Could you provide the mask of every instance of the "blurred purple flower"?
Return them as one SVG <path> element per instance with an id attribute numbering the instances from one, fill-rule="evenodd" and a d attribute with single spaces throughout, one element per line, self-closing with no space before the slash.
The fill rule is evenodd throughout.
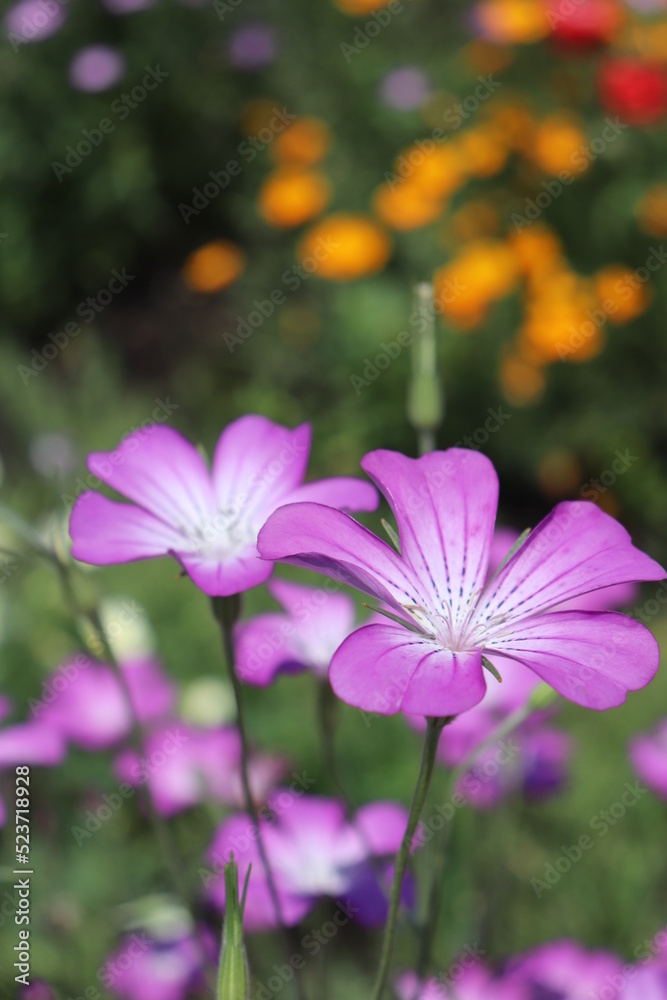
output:
<path id="1" fill-rule="evenodd" d="M 426 101 L 431 92 L 431 87 L 428 77 L 421 69 L 411 66 L 405 66 L 394 69 L 387 74 L 380 83 L 379 92 L 380 97 L 384 104 L 395 109 L 404 111 L 411 110 L 420 106 Z"/>
<path id="2" fill-rule="evenodd" d="M 346 595 L 275 579 L 268 584 L 271 594 L 284 608 L 286 613 L 274 612 L 259 615 L 236 627 L 236 670 L 241 682 L 262 686 L 270 684 L 278 674 L 299 672 L 310 670 L 322 679 L 326 679 L 330 662 L 336 650 L 354 627 L 356 613 L 354 601 Z"/>
<path id="3" fill-rule="evenodd" d="M 561 940 L 545 944 L 511 960 L 504 974 L 504 981 L 518 988 L 523 986 L 526 998 L 543 997 L 558 1000 L 587 1000 L 591 997 L 619 996 L 618 989 L 609 985 L 624 979 L 621 975 L 623 964 L 615 954 L 601 950 L 591 951 L 584 949 L 577 941 Z"/>
<path id="4" fill-rule="evenodd" d="M 59 432 L 45 432 L 37 435 L 31 439 L 29 447 L 29 456 L 32 466 L 38 473 L 46 478 L 57 476 L 62 477 L 75 469 L 77 464 L 77 457 L 70 438 Z"/>
<path id="5" fill-rule="evenodd" d="M 636 772 L 642 781 L 661 797 L 667 799 L 667 719 L 662 719 L 653 733 L 639 735 L 632 739 L 629 745 L 629 757 Z"/>
<path id="6" fill-rule="evenodd" d="M 63 739 L 89 750 L 101 750 L 115 745 L 128 735 L 132 727 L 132 719 L 122 687 L 111 667 L 80 656 L 64 664 L 46 680 L 41 700 L 31 703 L 32 715 L 60 734 Z M 156 661 L 149 660 L 138 660 L 122 663 L 121 668 L 138 719 L 143 723 L 156 721 L 169 713 L 175 701 L 175 688 Z"/>
<path id="7" fill-rule="evenodd" d="M 100 92 L 113 86 L 125 74 L 126 66 L 124 57 L 114 48 L 104 45 L 94 45 L 82 49 L 77 52 L 70 63 L 69 74 L 71 85 L 78 89 L 89 92 Z"/>
<path id="8" fill-rule="evenodd" d="M 127 935 L 117 952 L 109 957 L 102 971 L 104 982 L 115 995 L 126 1000 L 183 1000 L 192 995 L 191 991 L 203 985 L 202 974 L 206 958 L 201 944 L 191 935 L 164 941 L 151 940 L 143 933 Z"/>
<path id="9" fill-rule="evenodd" d="M 329 678 L 337 697 L 355 707 L 382 714 L 406 713 L 433 716 L 455 716 L 481 702 L 486 690 L 484 657 L 510 673 L 518 663 L 528 667 L 567 699 L 598 711 L 624 703 L 628 692 L 648 685 L 659 665 L 659 648 L 653 635 L 642 624 L 624 615 L 558 609 L 564 602 L 602 588 L 633 581 L 665 579 L 665 570 L 633 545 L 628 532 L 616 521 L 590 502 L 563 502 L 541 521 L 490 583 L 486 581 L 498 499 L 498 479 L 491 461 L 476 451 L 453 448 L 414 459 L 386 450 L 370 452 L 361 466 L 386 496 L 399 527 L 400 553 L 345 513 L 313 502 L 287 503 L 270 516 L 258 536 L 261 557 L 309 568 L 355 587 L 391 608 L 395 620 L 356 629 L 338 649 L 331 663 Z"/>
<path id="10" fill-rule="evenodd" d="M 29 720 L 10 725 L 0 729 L 0 770 L 22 766 L 55 766 L 65 758 L 67 750 L 65 743 L 59 733 L 40 721 Z M 0 722 L 6 719 L 12 711 L 12 702 L 4 696 L 0 696 Z M 7 816 L 6 806 L 0 796 L 0 828 L 5 824 Z"/>
<path id="11" fill-rule="evenodd" d="M 31 980 L 29 985 L 21 989 L 19 993 L 19 1000 L 56 1000 L 56 994 L 50 985 L 45 980 Z"/>
<path id="12" fill-rule="evenodd" d="M 66 10 L 55 0 L 51 4 L 41 0 L 22 0 L 7 11 L 4 18 L 4 23 L 7 33 L 14 36 L 19 36 L 16 40 L 22 43 L 38 42 L 44 40 L 57 32 L 63 25 L 66 19 Z"/>
<path id="13" fill-rule="evenodd" d="M 231 66 L 238 70 L 251 71 L 258 70 L 269 64 L 274 60 L 277 50 L 277 38 L 275 30 L 271 25 L 265 22 L 252 22 L 244 25 L 232 32 L 228 41 L 228 60 Z"/>
<path id="14" fill-rule="evenodd" d="M 386 860 L 388 866 L 400 846 L 407 824 L 407 812 L 402 806 L 389 802 L 372 802 L 360 808 L 351 822 L 346 819 L 344 804 L 337 800 L 303 795 L 303 790 L 278 789 L 270 796 L 268 804 L 276 820 L 260 819 L 261 833 L 278 893 L 283 921 L 288 926 L 296 925 L 324 896 L 336 900 L 346 923 L 351 917 L 368 926 L 380 925 L 386 917 L 387 906 L 373 859 Z M 247 931 L 267 930 L 275 926 L 275 917 L 251 819 L 244 813 L 228 818 L 218 829 L 207 855 L 219 873 L 232 852 L 239 866 L 240 882 L 244 880 L 249 863 L 253 866 L 247 894 L 244 922 Z M 214 903 L 224 909 L 224 880 L 221 875 L 210 878 L 209 895 Z M 405 899 L 409 899 L 411 887 L 408 883 Z"/>
<path id="15" fill-rule="evenodd" d="M 235 727 L 213 728 L 196 728 L 177 722 L 167 722 L 146 737 L 140 758 L 134 750 L 126 750 L 115 759 L 114 770 L 119 779 L 137 787 L 146 783 L 156 808 L 162 816 L 170 816 L 203 802 L 214 801 L 238 808 L 245 802 L 241 776 L 241 744 L 238 732 Z M 286 766 L 282 759 L 264 754 L 253 754 L 249 761 L 249 778 L 254 800 L 262 802 L 278 780 L 285 774 Z"/>
<path id="16" fill-rule="evenodd" d="M 177 558 L 196 585 L 209 596 L 231 596 L 267 581 L 273 570 L 272 564 L 259 558 L 256 535 L 270 513 L 282 504 L 301 499 L 358 510 L 374 510 L 379 502 L 375 489 L 359 479 L 339 477 L 303 484 L 311 443 L 311 429 L 306 423 L 292 431 L 260 416 L 248 415 L 234 421 L 222 432 L 216 446 L 211 472 L 198 449 L 172 428 L 154 426 L 149 436 L 140 430 L 127 435 L 114 452 L 90 454 L 87 468 L 103 482 L 131 500 L 130 504 L 118 503 L 90 490 L 81 494 L 73 508 L 70 521 L 73 557 L 100 566 L 171 555 Z"/>
<path id="17" fill-rule="evenodd" d="M 474 954 L 472 949 L 468 949 L 450 966 L 446 973 L 420 982 L 415 972 L 405 972 L 396 979 L 394 987 L 398 1000 L 485 1000 L 530 1000 L 520 987 L 505 983 L 484 966 Z M 556 1000 L 556 998 L 547 997 L 543 1000 Z"/>

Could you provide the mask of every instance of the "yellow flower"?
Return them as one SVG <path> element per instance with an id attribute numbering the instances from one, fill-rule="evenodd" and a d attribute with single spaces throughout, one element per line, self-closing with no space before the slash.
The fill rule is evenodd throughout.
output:
<path id="1" fill-rule="evenodd" d="M 499 381 L 505 398 L 512 404 L 517 406 L 526 405 L 536 401 L 543 393 L 545 386 L 545 377 L 542 369 L 528 361 L 518 353 L 511 351 L 502 359 L 499 372 Z"/>
<path id="2" fill-rule="evenodd" d="M 526 43 L 536 42 L 547 36 L 550 30 L 546 15 L 545 4 L 540 0 L 485 0 L 474 7 L 474 16 L 476 21 L 486 39 L 503 44 Z"/>
<path id="3" fill-rule="evenodd" d="M 576 175 L 586 170 L 590 162 L 588 158 L 577 155 L 577 151 L 586 146 L 586 136 L 577 119 L 568 114 L 559 113 L 548 116 L 538 123 L 535 130 L 533 140 L 532 159 L 543 172 L 555 176 L 564 171 Z"/>
<path id="4" fill-rule="evenodd" d="M 267 178 L 259 192 L 258 201 L 259 212 L 263 219 L 271 225 L 282 228 L 289 228 L 298 226 L 312 219 L 324 210 L 331 197 L 331 186 L 326 177 L 319 172 L 285 168 L 274 172 Z"/>
<path id="5" fill-rule="evenodd" d="M 661 183 L 650 187 L 640 200 L 636 208 L 636 213 L 638 224 L 642 230 L 650 235 L 661 238 L 667 237 L 667 184 Z"/>
<path id="6" fill-rule="evenodd" d="M 595 289 L 601 307 L 607 315 L 609 322 L 620 324 L 628 322 L 644 312 L 649 304 L 650 290 L 647 284 L 642 282 L 631 268 L 618 264 L 611 264 L 596 273 L 594 280 Z"/>
<path id="7" fill-rule="evenodd" d="M 202 293 L 211 293 L 219 291 L 234 282 L 244 270 L 246 262 L 245 256 L 238 246 L 226 240 L 216 240 L 206 244 L 190 254 L 184 263 L 182 271 L 184 281 L 191 290 Z"/>
<path id="8" fill-rule="evenodd" d="M 383 184 L 376 190 L 373 200 L 374 210 L 383 223 L 392 229 L 401 230 L 408 230 L 420 228 L 436 220 L 443 212 L 443 202 L 436 198 L 430 197 L 413 179 L 391 184 Z"/>
<path id="9" fill-rule="evenodd" d="M 515 257 L 508 245 L 502 241 L 487 239 L 472 242 L 446 265 L 438 270 L 434 276 L 435 301 L 438 308 L 453 324 L 467 330 L 483 320 L 490 303 L 508 294 L 517 282 L 517 271 Z"/>
<path id="10" fill-rule="evenodd" d="M 299 243 L 297 254 L 303 266 L 324 278 L 341 281 L 353 280 L 375 273 L 383 268 L 388 261 L 392 248 L 392 242 L 385 230 L 368 218 L 360 215 L 337 213 L 326 217 L 309 229 Z M 316 265 L 311 267 L 311 260 Z"/>
<path id="11" fill-rule="evenodd" d="M 392 0 L 334 0 L 336 6 L 343 12 L 352 16 L 359 16 L 373 12 L 387 6 Z"/>
<path id="12" fill-rule="evenodd" d="M 296 165 L 303 167 L 311 166 L 323 159 L 331 144 L 331 131 L 325 123 L 314 117 L 302 117 L 293 122 L 285 131 L 277 135 L 271 146 L 271 155 L 275 161 L 281 164 Z"/>

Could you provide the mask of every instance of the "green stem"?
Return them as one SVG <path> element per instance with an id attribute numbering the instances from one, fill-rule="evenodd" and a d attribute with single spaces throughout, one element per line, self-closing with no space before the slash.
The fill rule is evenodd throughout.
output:
<path id="1" fill-rule="evenodd" d="M 241 745 L 241 776 L 246 810 L 250 816 L 253 824 L 258 851 L 265 875 L 275 917 L 291 953 L 293 949 L 292 935 L 284 922 L 278 894 L 270 863 L 263 839 L 257 807 L 252 794 L 249 775 L 249 758 L 250 754 L 243 705 L 241 685 L 235 670 L 234 625 L 240 615 L 240 595 L 236 594 L 228 597 L 212 598 L 213 615 L 220 626 L 224 655 L 234 694 L 237 718 L 236 723 Z M 294 981 L 297 992 L 301 1000 L 306 996 L 299 975 L 295 973 Z"/>
<path id="2" fill-rule="evenodd" d="M 385 927 L 382 951 L 374 988 L 371 1000 L 381 1000 L 387 982 L 396 934 L 397 919 L 400 902 L 402 886 L 412 843 L 428 792 L 434 765 L 440 735 L 449 718 L 428 718 L 424 740 L 420 768 L 412 801 L 405 834 L 396 858 L 388 915 Z"/>
<path id="3" fill-rule="evenodd" d="M 431 961 L 432 950 L 444 893 L 444 875 L 446 870 L 447 850 L 450 840 L 452 826 L 451 822 L 444 827 L 440 841 L 435 852 L 428 902 L 420 936 L 420 948 L 416 968 L 417 977 L 420 982 L 427 972 Z M 500 723 L 487 739 L 474 748 L 450 774 L 446 787 L 445 801 L 449 801 L 459 781 L 486 751 L 496 743 L 516 730 L 533 713 L 534 709 L 529 703 L 516 710 Z"/>

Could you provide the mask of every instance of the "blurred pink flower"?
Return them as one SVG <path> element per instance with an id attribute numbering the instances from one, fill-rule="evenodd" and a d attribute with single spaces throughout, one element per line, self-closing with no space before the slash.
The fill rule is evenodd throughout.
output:
<path id="1" fill-rule="evenodd" d="M 156 808 L 162 815 L 169 816 L 207 801 L 214 801 L 237 808 L 244 804 L 244 796 L 241 775 L 241 743 L 237 729 L 233 727 L 213 728 L 196 728 L 177 721 L 168 721 L 146 737 L 141 757 L 132 749 L 125 750 L 115 760 L 114 769 L 117 777 L 135 787 L 147 785 Z M 254 800 L 263 803 L 274 784 L 285 774 L 286 766 L 284 759 L 258 753 L 251 756 L 249 762 L 249 778 Z"/>
<path id="2" fill-rule="evenodd" d="M 633 766 L 640 779 L 661 797 L 667 799 L 667 719 L 662 719 L 652 734 L 642 734 L 635 737 L 629 743 L 629 756 Z"/>
<path id="3" fill-rule="evenodd" d="M 17 36 L 15 40 L 21 44 L 41 41 L 56 33 L 63 25 L 66 19 L 66 10 L 62 5 L 56 2 L 48 3 L 43 0 L 22 0 L 7 10 L 4 19 L 4 23 L 7 33 L 13 36 Z"/>
<path id="4" fill-rule="evenodd" d="M 269 798 L 268 805 L 275 815 L 275 821 L 260 818 L 261 833 L 278 894 L 283 922 L 289 926 L 297 924 L 324 896 L 337 900 L 345 924 L 352 918 L 365 925 L 380 925 L 386 917 L 387 906 L 373 859 L 391 861 L 400 846 L 407 824 L 407 810 L 392 802 L 372 802 L 359 809 L 352 823 L 346 819 L 344 804 L 338 800 L 303 795 L 303 790 L 277 789 Z M 207 855 L 219 873 L 232 852 L 239 866 L 239 880 L 244 881 L 248 867 L 252 864 L 243 923 L 248 931 L 267 930 L 275 926 L 275 917 L 251 819 L 244 813 L 228 818 L 218 829 Z M 224 878 L 219 874 L 210 878 L 208 888 L 210 899 L 224 909 Z M 411 896 L 408 884 L 405 899 Z"/>
<path id="5" fill-rule="evenodd" d="M 125 58 L 115 49 L 106 45 L 94 45 L 79 50 L 70 62 L 69 75 L 71 84 L 76 88 L 84 91 L 93 92 L 103 91 L 111 87 L 122 78 L 126 69 Z"/>

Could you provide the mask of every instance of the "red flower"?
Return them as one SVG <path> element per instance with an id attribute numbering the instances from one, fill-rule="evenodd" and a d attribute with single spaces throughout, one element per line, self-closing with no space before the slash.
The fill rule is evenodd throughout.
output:
<path id="1" fill-rule="evenodd" d="M 547 0 L 547 18 L 552 30 L 552 39 L 558 43 L 573 48 L 590 48 L 607 44 L 617 32 L 624 19 L 624 13 L 616 0 L 580 0 L 575 4 L 563 4 L 562 0 Z"/>
<path id="2" fill-rule="evenodd" d="M 598 82 L 599 97 L 604 108 L 629 124 L 638 126 L 652 124 L 662 120 L 667 113 L 667 73 L 661 65 L 645 63 L 635 58 L 608 59 L 600 70 Z"/>

